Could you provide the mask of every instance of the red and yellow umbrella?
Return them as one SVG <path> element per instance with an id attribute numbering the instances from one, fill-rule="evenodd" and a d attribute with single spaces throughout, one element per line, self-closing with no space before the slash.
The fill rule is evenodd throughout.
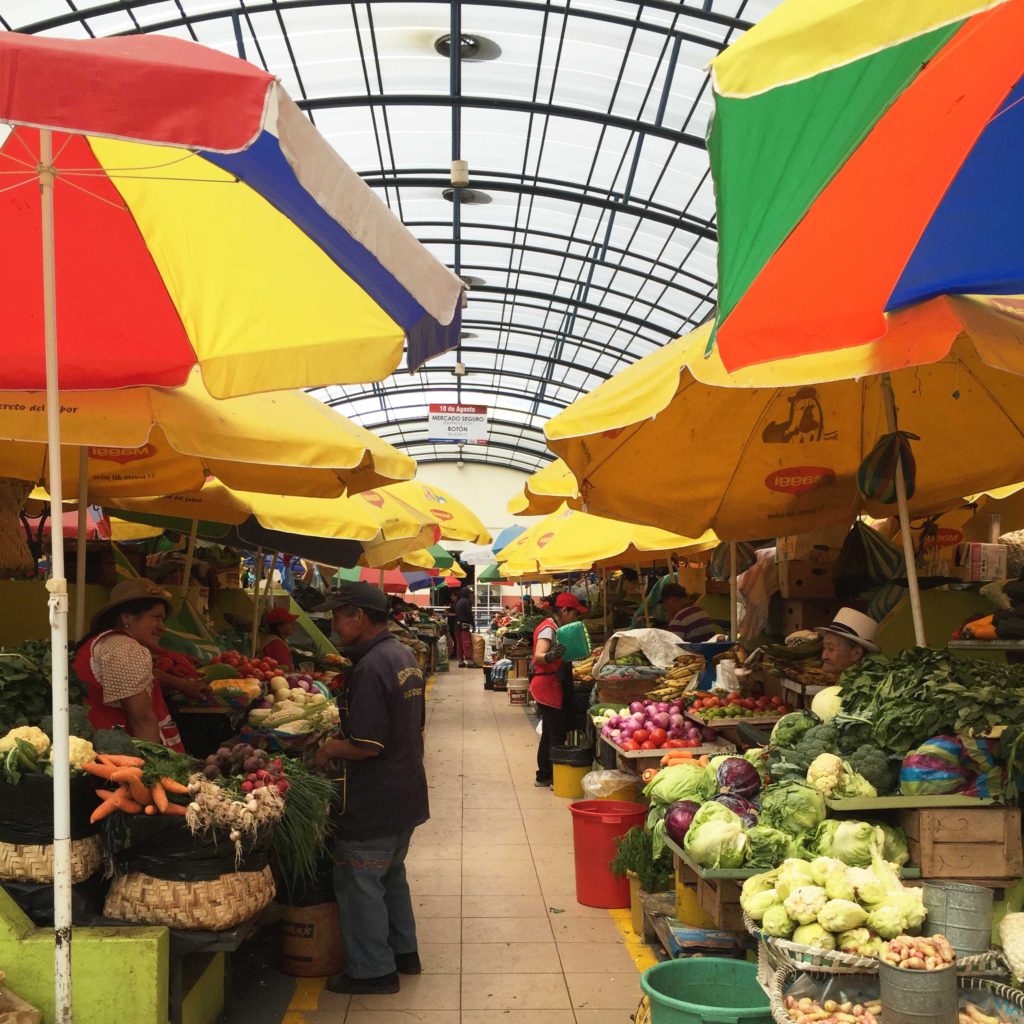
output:
<path id="1" fill-rule="evenodd" d="M 712 62 L 715 112 L 709 143 L 719 229 L 719 305 L 715 339 L 727 370 L 809 353 L 861 348 L 864 373 L 891 370 L 941 358 L 961 331 L 1019 335 L 1024 317 L 1024 196 L 1018 178 L 1024 151 L 1024 0 L 788 0 Z"/>

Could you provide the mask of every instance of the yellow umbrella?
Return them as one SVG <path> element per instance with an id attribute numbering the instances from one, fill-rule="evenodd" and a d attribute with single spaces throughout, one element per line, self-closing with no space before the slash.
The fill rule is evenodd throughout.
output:
<path id="1" fill-rule="evenodd" d="M 888 516 L 892 509 L 862 500 L 855 483 L 858 468 L 879 437 L 890 430 L 884 390 L 888 377 L 870 375 L 871 353 L 865 349 L 779 361 L 727 375 L 716 352 L 704 357 L 709 328 L 703 327 L 638 361 L 572 405 L 545 425 L 549 443 L 581 482 L 582 499 L 591 513 L 650 524 L 695 537 L 709 529 L 728 539 L 796 534 L 851 521 L 861 509 Z M 910 511 L 945 506 L 965 493 L 1024 480 L 1024 371 L 1024 354 L 1012 340 L 961 337 L 932 363 L 893 373 L 890 378 L 901 429 L 920 436 L 913 444 L 917 489 L 910 502 Z"/>
<path id="2" fill-rule="evenodd" d="M 379 491 L 332 499 L 283 496 L 233 490 L 212 479 L 200 491 L 169 494 L 147 498 L 125 498 L 107 506 L 121 511 L 185 521 L 200 521 L 236 527 L 240 538 L 252 544 L 309 558 L 324 564 L 332 564 L 330 557 L 321 557 L 322 552 L 306 556 L 302 539 L 311 538 L 315 541 L 355 541 L 361 545 L 361 563 L 374 567 L 383 566 L 404 554 L 430 545 L 436 539 L 437 525 L 428 517 L 393 497 Z"/>
<path id="3" fill-rule="evenodd" d="M 290 391 L 220 400 L 211 398 L 195 369 L 185 387 L 179 389 L 135 388 L 107 391 L 62 393 L 62 475 L 65 493 L 79 492 L 82 448 L 88 456 L 88 497 L 97 504 L 124 496 L 198 490 L 210 474 L 236 489 L 326 497 L 361 491 L 414 476 L 415 462 L 376 436 L 305 393 Z M 34 393 L 0 392 L 0 439 L 0 476 L 33 481 L 46 480 L 46 420 L 44 395 Z"/>
<path id="4" fill-rule="evenodd" d="M 482 544 L 489 544 L 493 538 L 476 515 L 464 504 L 442 489 L 418 480 L 409 480 L 380 489 L 431 517 L 439 524 L 442 538 Z"/>
<path id="5" fill-rule="evenodd" d="M 689 538 L 651 527 L 632 524 L 573 510 L 563 505 L 559 511 L 549 516 L 506 545 L 496 556 L 504 576 L 520 576 L 532 573 L 553 573 L 664 561 L 676 552 L 709 550 L 719 543 L 713 533 L 708 532 L 698 538 Z"/>
<path id="6" fill-rule="evenodd" d="M 579 499 L 579 492 L 576 478 L 561 459 L 556 459 L 527 479 L 521 492 L 508 501 L 507 508 L 510 514 L 521 516 L 531 516 L 548 515 L 558 511 L 565 502 Z"/>

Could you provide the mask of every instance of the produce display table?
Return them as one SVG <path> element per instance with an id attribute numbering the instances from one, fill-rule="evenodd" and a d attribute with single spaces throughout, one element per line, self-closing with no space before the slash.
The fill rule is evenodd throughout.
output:
<path id="1" fill-rule="evenodd" d="M 863 797 L 838 799 L 826 798 L 826 805 L 830 810 L 843 811 L 874 811 L 931 808 L 962 808 L 969 807 L 976 808 L 994 805 L 994 800 L 951 794 L 945 795 L 901 796 L 885 796 L 870 798 Z"/>
<path id="2" fill-rule="evenodd" d="M 670 751 L 665 749 L 653 750 L 624 751 L 604 737 L 600 737 L 601 743 L 615 754 L 618 768 L 639 775 L 648 768 L 659 768 L 661 760 Z M 699 757 L 705 754 L 712 756 L 735 753 L 737 748 L 733 743 L 723 742 L 708 744 L 695 748 L 686 749 L 685 752 Z"/>
<path id="3" fill-rule="evenodd" d="M 739 725 L 746 725 L 754 728 L 765 727 L 770 731 L 781 716 L 769 716 L 759 715 L 725 718 L 705 719 L 699 713 L 689 712 L 683 712 L 686 718 L 701 726 L 715 730 L 725 740 L 735 745 L 737 750 L 744 745 L 744 739 L 739 730 Z"/>

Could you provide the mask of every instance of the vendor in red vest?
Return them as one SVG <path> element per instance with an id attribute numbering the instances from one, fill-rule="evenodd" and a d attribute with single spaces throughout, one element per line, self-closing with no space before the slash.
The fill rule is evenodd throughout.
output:
<path id="1" fill-rule="evenodd" d="M 148 579 L 132 578 L 121 582 L 112 588 L 110 601 L 93 617 L 88 634 L 78 647 L 74 659 L 74 670 L 87 687 L 86 703 L 90 721 L 95 729 L 109 729 L 120 725 L 131 737 L 165 745 L 179 752 L 184 751 L 178 731 L 170 714 L 159 684 L 154 678 L 153 651 L 158 650 L 171 604 L 170 594 Z"/>
<path id="2" fill-rule="evenodd" d="M 564 649 L 556 640 L 557 629 L 574 621 L 588 609 L 571 593 L 563 592 L 556 596 L 554 615 L 543 620 L 533 633 L 533 673 L 530 684 L 530 693 L 537 702 L 541 715 L 542 729 L 538 746 L 535 786 L 544 787 L 552 785 L 553 777 L 551 747 L 564 743 L 567 729 L 566 711 L 571 711 L 573 685 L 571 663 L 563 661 Z"/>

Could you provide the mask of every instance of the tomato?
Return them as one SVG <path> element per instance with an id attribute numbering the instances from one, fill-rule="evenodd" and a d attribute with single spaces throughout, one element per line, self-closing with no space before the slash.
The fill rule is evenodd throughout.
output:
<path id="1" fill-rule="evenodd" d="M 691 739 L 679 741 L 682 747 L 689 748 L 695 748 L 701 746 L 702 741 L 698 739 Z"/>
<path id="2" fill-rule="evenodd" d="M 640 749 L 639 744 L 632 740 L 623 741 L 620 746 L 623 751 L 635 751 Z"/>
<path id="3" fill-rule="evenodd" d="M 749 698 L 738 701 L 738 702 L 742 707 L 748 710 L 752 710 L 755 706 L 755 702 Z"/>
<path id="4" fill-rule="evenodd" d="M 648 731 L 643 729 L 633 731 L 632 738 L 636 743 L 641 744 L 649 739 L 650 735 Z"/>
<path id="5" fill-rule="evenodd" d="M 661 728 L 655 728 L 650 730 L 649 739 L 656 745 L 660 745 L 666 742 L 667 738 L 667 734 L 665 730 Z"/>
<path id="6" fill-rule="evenodd" d="M 678 749 L 684 746 L 685 741 L 673 738 L 666 741 L 664 745 L 665 749 Z"/>
<path id="7" fill-rule="evenodd" d="M 640 749 L 645 750 L 653 750 L 658 749 L 657 744 L 656 744 L 650 740 L 644 740 L 640 745 Z"/>

